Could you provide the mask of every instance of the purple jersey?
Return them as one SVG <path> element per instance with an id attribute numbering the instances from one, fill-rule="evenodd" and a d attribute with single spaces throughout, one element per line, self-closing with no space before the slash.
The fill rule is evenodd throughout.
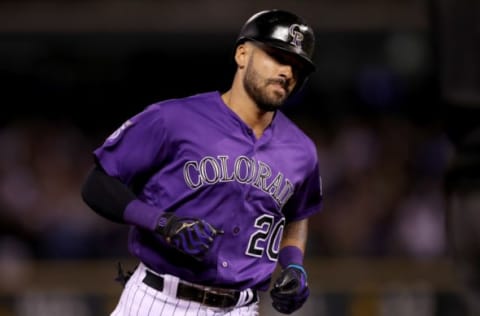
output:
<path id="1" fill-rule="evenodd" d="M 154 104 L 127 121 L 104 142 L 94 153 L 98 161 L 108 174 L 116 177 L 133 188 L 140 199 L 152 208 L 128 207 L 125 213 L 125 220 L 133 225 L 129 237 L 129 251 L 156 272 L 172 274 L 191 282 L 207 285 L 239 289 L 252 288 L 263 290 L 267 288 L 278 257 L 279 245 L 285 223 L 306 218 L 319 210 L 322 200 L 316 149 L 312 141 L 282 113 L 278 111 L 260 139 L 256 139 L 252 131 L 222 100 L 219 92 L 209 92 L 181 99 L 174 99 Z M 225 233 L 218 237 L 202 262 L 197 262 L 179 253 L 167 245 L 153 230 L 156 218 L 165 211 L 175 212 L 176 216 L 202 218 Z"/>

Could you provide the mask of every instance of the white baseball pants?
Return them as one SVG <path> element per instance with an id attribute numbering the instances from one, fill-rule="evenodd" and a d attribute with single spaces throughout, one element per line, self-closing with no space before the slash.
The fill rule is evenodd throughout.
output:
<path id="1" fill-rule="evenodd" d="M 259 306 L 257 302 L 244 306 L 246 300 L 254 295 L 251 290 L 247 290 L 243 291 L 238 302 L 235 307 L 226 309 L 207 306 L 197 302 L 177 298 L 176 295 L 179 278 L 171 275 L 161 275 L 164 279 L 164 286 L 163 291 L 159 291 L 142 282 L 146 275 L 146 267 L 141 262 L 125 286 L 118 303 L 111 316 L 211 316 L 259 316 Z M 150 270 L 151 273 L 156 273 Z"/>

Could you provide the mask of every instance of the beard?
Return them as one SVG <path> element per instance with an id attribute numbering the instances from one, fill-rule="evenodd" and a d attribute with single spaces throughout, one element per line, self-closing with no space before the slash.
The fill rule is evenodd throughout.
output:
<path id="1" fill-rule="evenodd" d="M 254 70 L 250 62 L 247 67 L 243 83 L 245 89 L 247 93 L 254 101 L 258 107 L 260 109 L 267 112 L 275 111 L 281 107 L 284 104 L 290 93 L 289 88 L 289 83 L 284 79 L 265 79 L 260 76 L 259 73 Z M 280 85 L 284 89 L 285 93 L 280 93 L 276 91 L 268 92 L 267 87 L 271 84 Z"/>

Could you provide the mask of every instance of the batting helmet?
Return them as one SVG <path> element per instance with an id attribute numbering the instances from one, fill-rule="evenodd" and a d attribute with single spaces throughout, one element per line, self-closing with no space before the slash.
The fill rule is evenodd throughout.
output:
<path id="1" fill-rule="evenodd" d="M 292 13 L 282 10 L 274 9 L 259 12 L 250 17 L 243 26 L 237 39 L 236 46 L 248 40 L 260 42 L 272 47 L 297 55 L 304 63 L 306 66 L 307 75 L 316 69 L 312 61 L 312 59 L 315 43 L 314 33 L 311 27 L 300 17 Z"/>

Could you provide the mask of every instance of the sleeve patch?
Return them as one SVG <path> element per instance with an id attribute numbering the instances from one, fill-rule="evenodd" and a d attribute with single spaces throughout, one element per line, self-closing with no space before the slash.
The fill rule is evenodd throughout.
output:
<path id="1" fill-rule="evenodd" d="M 109 136 L 107 137 L 106 141 L 106 145 L 112 145 L 116 143 L 121 137 L 128 128 L 133 125 L 133 122 L 130 120 L 128 120 L 125 122 L 118 128 Z"/>

